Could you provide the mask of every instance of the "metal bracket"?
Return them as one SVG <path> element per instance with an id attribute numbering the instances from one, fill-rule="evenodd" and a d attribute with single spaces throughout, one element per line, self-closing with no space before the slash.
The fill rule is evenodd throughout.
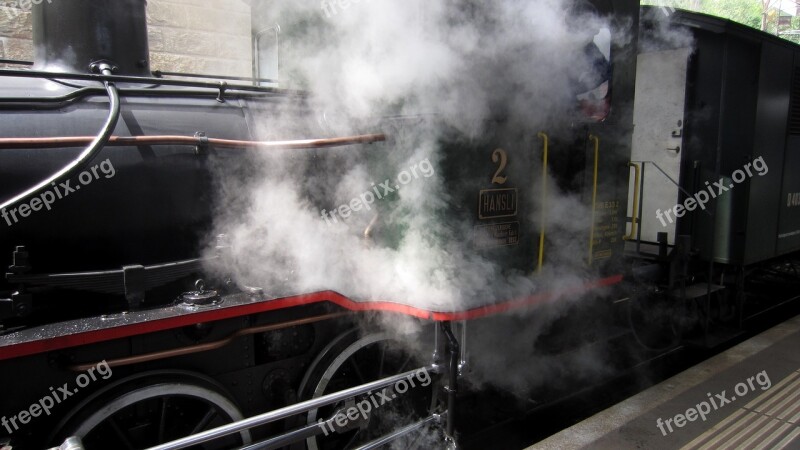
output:
<path id="1" fill-rule="evenodd" d="M 119 67 L 111 61 L 103 60 L 97 60 L 99 61 L 92 62 L 89 66 L 90 71 L 93 73 L 103 75 L 110 75 L 119 72 Z"/>
<path id="2" fill-rule="evenodd" d="M 11 298 L 4 299 L 0 299 L 0 320 L 16 317 L 24 317 L 28 315 L 32 312 L 32 296 L 29 294 L 23 294 L 19 292 L 16 292 L 12 294 Z"/>
<path id="3" fill-rule="evenodd" d="M 145 297 L 146 285 L 145 269 L 144 266 L 138 265 L 133 265 L 131 266 L 125 266 L 122 268 L 123 274 L 124 290 L 124 294 L 130 308 L 133 309 L 138 309 L 144 301 Z"/>
<path id="4" fill-rule="evenodd" d="M 206 154 L 209 147 L 209 139 L 206 132 L 200 131 L 194 132 L 194 137 L 198 140 L 198 144 L 195 148 L 195 152 L 197 155 Z"/>
<path id="5" fill-rule="evenodd" d="M 180 297 L 181 302 L 185 305 L 193 307 L 212 306 L 221 303 L 222 299 L 218 292 L 212 289 L 206 290 L 204 280 L 198 279 L 195 284 L 196 291 L 191 291 L 183 293 Z"/>
<path id="6" fill-rule="evenodd" d="M 29 261 L 29 254 L 25 246 L 17 246 L 14 252 L 12 257 L 13 261 L 12 265 L 8 267 L 9 272 L 16 274 L 24 274 L 30 271 L 31 267 Z"/>
<path id="7" fill-rule="evenodd" d="M 227 82 L 223 81 L 219 83 L 219 93 L 217 98 L 215 99 L 220 103 L 225 103 L 225 97 L 224 99 L 225 92 L 228 86 Z"/>

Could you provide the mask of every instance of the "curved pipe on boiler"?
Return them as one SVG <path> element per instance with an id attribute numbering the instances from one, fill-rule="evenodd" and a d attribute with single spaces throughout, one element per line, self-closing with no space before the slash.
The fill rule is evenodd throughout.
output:
<path id="1" fill-rule="evenodd" d="M 49 177 L 27 190 L 4 202 L 0 206 L 0 211 L 4 210 L 37 195 L 54 183 L 70 177 L 77 171 L 81 169 L 96 156 L 104 148 L 111 136 L 117 124 L 120 114 L 120 103 L 119 94 L 114 84 L 108 81 L 104 81 L 104 85 L 109 99 L 109 112 L 106 120 L 100 132 L 79 156 L 67 165 Z M 111 68 L 107 66 L 101 69 L 104 75 L 109 75 L 111 72 Z"/>

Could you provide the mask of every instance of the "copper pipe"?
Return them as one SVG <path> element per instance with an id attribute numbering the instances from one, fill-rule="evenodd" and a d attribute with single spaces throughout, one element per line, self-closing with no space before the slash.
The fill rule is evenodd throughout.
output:
<path id="1" fill-rule="evenodd" d="M 207 145 L 220 148 L 256 148 L 279 149 L 304 149 L 332 147 L 386 141 L 386 134 L 367 134 L 361 135 L 320 139 L 314 139 L 279 141 L 261 141 L 235 140 L 174 135 L 138 136 L 112 136 L 105 146 L 179 145 L 196 146 Z M 0 138 L 0 149 L 23 148 L 58 148 L 87 146 L 95 137 L 83 136 L 73 137 L 19 138 Z"/>
<path id="2" fill-rule="evenodd" d="M 106 361 L 109 367 L 116 367 L 135 364 L 169 358 L 213 350 L 221 348 L 229 344 L 239 337 L 252 334 L 278 330 L 295 326 L 308 324 L 341 317 L 350 314 L 349 312 L 338 312 L 273 324 L 269 324 L 246 328 L 241 329 L 227 337 L 216 341 L 168 350 L 159 351 L 133 356 L 115 359 Z M 99 362 L 93 363 L 86 363 L 70 366 L 69 370 L 80 372 L 86 371 L 93 367 L 97 366 Z"/>

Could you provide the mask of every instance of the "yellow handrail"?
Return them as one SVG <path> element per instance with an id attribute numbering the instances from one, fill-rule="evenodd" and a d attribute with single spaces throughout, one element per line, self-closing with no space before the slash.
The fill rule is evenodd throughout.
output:
<path id="1" fill-rule="evenodd" d="M 593 176 L 592 202 L 590 235 L 588 263 L 591 267 L 593 260 L 594 234 L 595 230 L 595 215 L 597 191 L 598 172 L 599 154 L 599 146 L 600 144 L 599 137 L 593 135 L 589 135 L 589 140 L 594 142 L 594 153 Z"/>
<path id="2" fill-rule="evenodd" d="M 638 225 L 638 208 L 639 200 L 640 178 L 640 172 L 641 168 L 639 164 L 629 162 L 627 167 L 633 167 L 635 172 L 634 179 L 633 208 L 631 227 L 631 234 L 623 236 L 623 240 L 629 240 L 634 239 L 637 233 Z"/>
<path id="3" fill-rule="evenodd" d="M 547 185 L 547 172 L 548 158 L 549 138 L 547 134 L 543 132 L 540 132 L 536 135 L 543 140 L 543 159 L 542 178 L 541 201 L 541 218 L 538 254 L 538 259 L 537 272 L 542 271 L 544 252 L 545 233 L 546 211 Z"/>

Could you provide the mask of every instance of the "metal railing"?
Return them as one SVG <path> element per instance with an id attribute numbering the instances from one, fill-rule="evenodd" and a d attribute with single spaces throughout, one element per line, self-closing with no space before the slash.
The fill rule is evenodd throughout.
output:
<path id="1" fill-rule="evenodd" d="M 640 175 L 637 183 L 636 179 L 634 184 L 638 186 L 639 193 L 638 198 L 634 198 L 634 209 L 632 217 L 626 218 L 631 220 L 632 226 L 630 235 L 626 235 L 627 240 L 636 241 L 636 251 L 640 253 L 640 248 L 642 241 L 641 235 L 643 219 L 642 215 L 643 209 L 643 202 L 645 191 L 645 181 L 646 165 L 651 165 L 662 174 L 670 182 L 678 188 L 678 190 L 688 197 L 693 195 L 685 189 L 662 168 L 654 161 L 645 160 L 630 160 L 629 165 L 641 164 Z M 704 213 L 711 216 L 710 212 L 706 210 Z"/>
<path id="2" fill-rule="evenodd" d="M 641 218 L 639 217 L 640 213 L 639 197 L 644 185 L 641 181 L 641 173 L 642 169 L 640 165 L 629 161 L 628 166 L 634 168 L 634 182 L 633 205 L 631 228 L 630 234 L 623 235 L 623 240 L 630 240 L 637 236 L 641 236 L 638 232 L 638 226 Z"/>
<path id="3" fill-rule="evenodd" d="M 440 367 L 434 363 L 430 365 L 364 384 L 285 407 L 264 413 L 245 419 L 153 447 L 147 450 L 177 450 L 211 441 L 216 439 L 303 413 L 360 395 L 385 388 L 399 381 L 415 375 L 418 371 L 423 370 L 435 373 L 440 373 Z"/>

